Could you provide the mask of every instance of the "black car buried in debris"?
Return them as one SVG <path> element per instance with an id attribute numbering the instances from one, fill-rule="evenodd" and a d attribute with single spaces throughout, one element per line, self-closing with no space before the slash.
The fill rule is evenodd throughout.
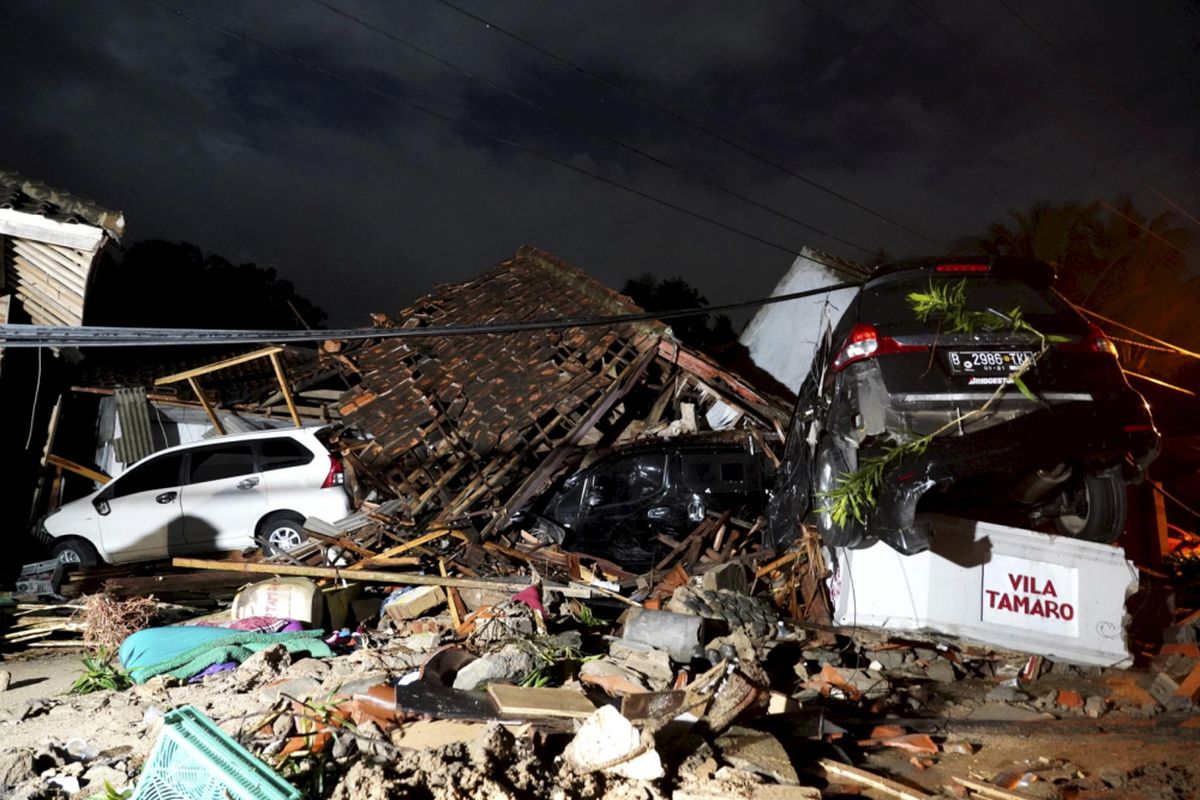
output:
<path id="1" fill-rule="evenodd" d="M 1127 384 L 1112 343 L 1053 288 L 1054 268 L 1040 261 L 1002 257 L 975 257 L 901 262 L 876 267 L 821 346 L 800 392 L 781 476 L 791 494 L 793 531 L 797 508 L 806 498 L 824 542 L 832 546 L 864 547 L 881 540 L 905 555 L 929 549 L 932 532 L 916 510 L 943 510 L 1104 543 L 1114 542 L 1126 524 L 1126 482 L 1141 480 L 1159 448 L 1159 437 L 1144 399 Z M 836 515 L 834 501 L 851 480 L 860 482 L 855 513 Z M 919 296 L 941 301 L 940 313 L 918 314 Z M 888 452 L 936 433 L 925 445 L 888 460 Z M 873 464 L 882 472 L 872 480 L 862 468 Z M 789 501 L 777 484 L 777 503 Z M 777 540 L 784 526 L 771 522 Z"/>
<path id="2" fill-rule="evenodd" d="M 612 559 L 625 568 L 640 569 L 654 564 L 669 548 L 656 538 L 658 533 L 677 538 L 690 532 L 710 512 L 731 512 L 734 516 L 752 519 L 763 513 L 772 476 L 759 444 L 746 433 L 726 434 L 716 433 L 639 442 L 614 449 L 570 475 L 542 501 L 514 517 L 514 523 L 543 538 L 564 542 L 569 548 Z"/>

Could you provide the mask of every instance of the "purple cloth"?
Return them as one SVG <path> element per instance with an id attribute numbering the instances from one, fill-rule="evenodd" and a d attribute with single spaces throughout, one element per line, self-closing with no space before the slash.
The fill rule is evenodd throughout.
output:
<path id="1" fill-rule="evenodd" d="M 239 662 L 225 662 L 212 665 L 202 671 L 189 679 L 189 683 L 193 683 L 198 682 L 209 676 L 225 671 L 237 668 Z"/>

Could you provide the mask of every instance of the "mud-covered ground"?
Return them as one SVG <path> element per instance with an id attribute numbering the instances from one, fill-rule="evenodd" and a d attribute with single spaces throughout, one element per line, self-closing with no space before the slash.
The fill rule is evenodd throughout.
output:
<path id="1" fill-rule="evenodd" d="M 1022 796 L 1049 798 L 1187 798 L 1200 796 L 1200 720 L 1194 709 L 1165 711 L 1147 691 L 1153 671 L 1057 670 L 1015 690 L 995 680 L 964 678 L 950 683 L 912 681 L 903 691 L 917 700 L 882 712 L 818 697 L 792 717 L 763 717 L 748 723 L 776 735 L 802 784 L 821 788 L 827 796 L 884 796 L 823 775 L 815 765 L 819 757 L 845 761 L 935 795 L 953 790 L 955 777 L 1001 782 Z M 162 727 L 162 712 L 190 703 L 256 751 L 271 734 L 263 722 L 295 696 L 305 695 L 318 704 L 349 685 L 364 686 L 408 673 L 421 658 L 399 648 L 390 652 L 363 651 L 327 660 L 257 657 L 238 669 L 192 684 L 155 680 L 129 690 L 68 697 L 64 693 L 80 671 L 79 653 L 4 660 L 0 667 L 12 674 L 9 689 L 0 695 L 0 792 L 16 798 L 84 797 L 103 791 L 105 784 L 131 786 Z M 570 729 L 540 730 L 530 726 L 445 721 L 408 723 L 390 732 L 358 727 L 354 745 L 346 734 L 319 759 L 267 757 L 310 796 L 365 800 L 401 797 L 454 798 L 767 798 L 776 781 L 746 768 L 697 731 L 659 735 L 657 742 L 667 776 L 651 783 L 569 769 L 559 755 L 571 736 Z M 940 752 L 916 753 L 895 747 L 857 744 L 878 723 L 930 734 Z M 1061 690 L 1101 699 L 1097 716 L 1056 702 Z M 822 707 L 825 720 L 848 730 L 818 729 Z"/>

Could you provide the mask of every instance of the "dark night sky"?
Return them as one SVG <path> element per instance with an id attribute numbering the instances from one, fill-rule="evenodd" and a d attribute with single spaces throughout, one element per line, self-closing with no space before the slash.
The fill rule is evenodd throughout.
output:
<path id="1" fill-rule="evenodd" d="M 152 237 L 186 240 L 231 259 L 274 267 L 342 325 L 365 325 L 370 310 L 395 311 L 435 284 L 469 278 L 528 243 L 540 245 L 616 287 L 635 273 L 684 274 L 716 303 L 766 294 L 790 264 L 792 256 L 429 117 L 385 96 L 395 95 L 796 250 L 807 243 L 853 259 L 863 254 L 685 178 L 447 69 L 311 1 L 163 0 L 342 77 L 343 81 L 176 16 L 147 0 L 51 2 L 8 1 L 0 31 L 0 165 L 126 212 L 129 242 Z M 881 0 L 844 4 L 830 0 L 672 3 L 453 0 L 485 18 L 935 238 L 949 243 L 1039 199 L 1088 201 L 1129 191 L 1147 212 L 1168 208 L 1156 190 L 1200 218 L 1200 6 L 1190 0 L 1007 2 L 1056 46 L 1057 55 L 996 0 Z M 328 0 L 349 12 L 571 118 L 864 247 L 903 256 L 936 248 L 637 104 L 434 0 Z"/>

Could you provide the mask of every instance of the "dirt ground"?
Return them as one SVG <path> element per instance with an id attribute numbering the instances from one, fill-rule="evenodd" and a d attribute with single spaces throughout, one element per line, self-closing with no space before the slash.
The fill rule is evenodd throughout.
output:
<path id="1" fill-rule="evenodd" d="M 802 783 L 823 788 L 828 796 L 888 796 L 836 780 L 827 785 L 815 763 L 819 757 L 847 761 L 935 795 L 950 791 L 955 776 L 991 780 L 1009 775 L 1019 796 L 1034 798 L 1200 798 L 1200 718 L 1194 713 L 1149 711 L 1148 672 L 1111 670 L 1086 676 L 1050 674 L 1026 688 L 1030 698 L 1068 686 L 1105 697 L 1111 710 L 1094 719 L 1079 713 L 1060 713 L 1033 720 L 985 719 L 989 716 L 1031 716 L 1027 706 L 1017 715 L 1004 711 L 1017 706 L 982 702 L 995 683 L 959 680 L 930 702 L 928 715 L 897 718 L 863 716 L 862 710 L 826 705 L 825 717 L 851 730 L 841 737 L 805 738 L 801 721 L 775 720 L 768 726 L 784 745 Z M 318 697 L 356 678 L 375 681 L 405 673 L 412 665 L 381 653 L 361 652 L 320 662 L 309 659 L 272 666 L 260 664 L 215 676 L 197 684 L 172 685 L 156 681 L 125 691 L 74 697 L 63 694 L 80 671 L 78 652 L 4 660 L 0 667 L 13 675 L 9 690 L 0 695 L 0 785 L 9 782 L 22 758 L 60 748 L 88 753 L 88 767 L 42 759 L 43 776 L 76 772 L 81 791 L 17 794 L 21 797 L 84 797 L 103 788 L 96 777 L 135 776 L 161 729 L 161 712 L 185 703 L 193 705 L 230 732 L 243 735 L 298 681 L 319 681 Z M 403 748 L 384 765 L 358 756 L 320 794 L 337 798 L 437 797 L 526 797 L 687 798 L 753 797 L 762 780 L 741 773 L 687 774 L 711 757 L 711 747 L 699 738 L 659 742 L 666 761 L 674 760 L 675 776 L 652 783 L 617 779 L 597 773 L 577 775 L 546 755 L 555 749 L 527 728 L 457 724 L 463 740 L 457 741 L 453 723 L 433 747 L 425 747 L 418 736 L 391 739 Z M 854 741 L 871 725 L 885 723 L 931 734 L 936 741 L 966 744 L 971 753 L 945 751 L 927 756 L 928 765 L 917 765 L 911 752 L 889 747 L 858 747 Z"/>

